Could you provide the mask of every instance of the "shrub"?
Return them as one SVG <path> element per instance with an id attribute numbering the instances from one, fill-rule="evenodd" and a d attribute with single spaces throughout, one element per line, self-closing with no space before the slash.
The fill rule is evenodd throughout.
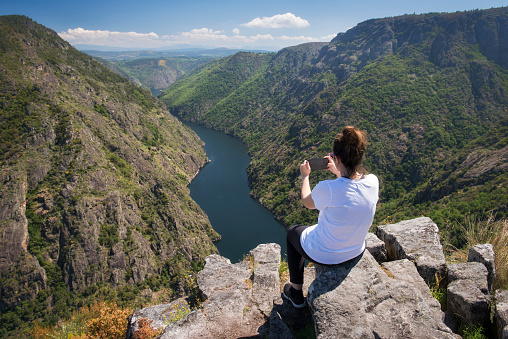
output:
<path id="1" fill-rule="evenodd" d="M 192 308 L 190 306 L 188 302 L 181 301 L 181 302 L 173 306 L 170 312 L 169 311 L 169 316 L 166 320 L 166 324 L 174 323 L 181 319 L 192 312 Z M 166 318 L 166 316 L 163 317 Z"/>
<path id="2" fill-rule="evenodd" d="M 435 282 L 430 286 L 430 290 L 432 294 L 433 297 L 438 300 L 441 306 L 441 311 L 446 311 L 447 307 L 447 289 L 444 283 L 444 277 L 438 277 L 437 272 L 435 275 Z"/>
<path id="3" fill-rule="evenodd" d="M 139 325 L 138 330 L 134 332 L 132 338 L 135 339 L 151 339 L 155 338 L 160 334 L 162 330 L 161 329 L 157 330 L 152 327 L 151 325 L 151 321 L 142 317 L 139 321 Z"/>
<path id="4" fill-rule="evenodd" d="M 283 286 L 289 279 L 289 273 L 288 264 L 286 260 L 281 260 L 279 267 L 279 275 L 280 285 Z"/>
<path id="5" fill-rule="evenodd" d="M 459 327 L 459 334 L 465 339 L 487 339 L 487 337 L 484 333 L 484 328 L 480 326 L 476 325 L 465 324 L 461 324 Z"/>
<path id="6" fill-rule="evenodd" d="M 128 309 L 122 309 L 117 306 L 116 303 L 106 303 L 102 302 L 100 303 L 96 303 L 85 309 L 85 316 L 90 318 L 86 321 L 87 333 L 87 338 L 94 338 L 123 339 L 126 337 L 127 323 L 127 318 L 133 312 Z"/>
<path id="7" fill-rule="evenodd" d="M 57 325 L 53 327 L 44 327 L 35 322 L 30 332 L 30 338 L 35 339 L 51 338 L 60 339 L 90 339 L 94 338 L 115 339 L 122 339 L 126 337 L 127 323 L 127 318 L 132 312 L 131 310 L 119 308 L 115 303 L 97 302 L 89 306 L 81 308 L 80 310 L 73 313 L 70 319 L 59 321 Z M 144 339 L 153 337 L 139 337 Z"/>

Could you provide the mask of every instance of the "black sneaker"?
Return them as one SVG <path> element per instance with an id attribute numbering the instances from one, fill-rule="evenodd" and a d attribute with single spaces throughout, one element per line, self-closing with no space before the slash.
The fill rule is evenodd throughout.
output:
<path id="1" fill-rule="evenodd" d="M 306 303 L 303 294 L 302 290 L 297 290 L 292 287 L 291 283 L 286 283 L 284 286 L 283 293 L 284 297 L 290 301 L 293 305 L 293 306 L 297 308 L 301 308 L 304 307 Z"/>

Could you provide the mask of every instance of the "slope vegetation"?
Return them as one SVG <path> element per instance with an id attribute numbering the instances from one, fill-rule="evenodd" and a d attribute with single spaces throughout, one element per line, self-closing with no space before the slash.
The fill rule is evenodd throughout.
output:
<path id="1" fill-rule="evenodd" d="M 123 75 L 133 82 L 138 83 L 149 90 L 155 95 L 159 94 L 162 90 L 168 87 L 181 77 L 213 59 L 209 57 L 189 57 L 181 56 L 179 57 L 153 58 L 143 58 L 132 60 L 113 61 L 99 60 L 118 74 Z"/>
<path id="2" fill-rule="evenodd" d="M 217 251 L 211 241 L 218 238 L 207 217 L 190 197 L 186 186 L 207 159 L 197 136 L 168 112 L 166 108 L 147 92 L 112 72 L 85 54 L 77 51 L 54 32 L 22 16 L 0 16 L 0 310 L 2 325 L 0 336 L 22 327 L 34 320 L 54 322 L 74 308 L 98 297 L 133 304 L 150 301 L 156 291 L 163 291 L 166 298 L 183 293 L 189 286 L 190 272 L 199 270 L 199 263 L 209 254 Z"/>
<path id="3" fill-rule="evenodd" d="M 381 197 L 375 223 L 393 222 L 425 214 L 435 220 L 452 243 L 460 247 L 457 225 L 465 221 L 465 214 L 473 213 L 481 217 L 493 212 L 499 219 L 507 216 L 507 182 L 508 55 L 505 48 L 508 44 L 508 7 L 488 10 L 448 14 L 411 15 L 366 21 L 334 38 L 329 44 L 306 44 L 284 49 L 276 54 L 240 54 L 224 59 L 178 82 L 163 92 L 160 96 L 171 112 L 185 120 L 192 120 L 236 136 L 247 143 L 254 159 L 248 169 L 253 194 L 287 225 L 316 222 L 317 212 L 304 209 L 299 200 L 298 164 L 305 159 L 324 156 L 331 151 L 333 137 L 346 125 L 355 125 L 368 131 L 370 144 L 366 160 L 367 169 L 378 175 L 381 181 Z M 317 173 L 313 180 L 331 178 L 327 173 Z M 255 59 L 257 67 L 249 67 Z"/>

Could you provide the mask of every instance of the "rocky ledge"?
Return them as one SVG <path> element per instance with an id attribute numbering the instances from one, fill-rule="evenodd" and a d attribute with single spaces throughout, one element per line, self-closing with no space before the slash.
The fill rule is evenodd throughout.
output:
<path id="1" fill-rule="evenodd" d="M 494 252 L 489 244 L 478 245 L 471 249 L 468 263 L 446 265 L 436 226 L 429 218 L 418 218 L 413 220 L 377 227 L 376 234 L 368 234 L 366 251 L 354 260 L 335 266 L 306 267 L 306 286 L 308 307 L 296 309 L 281 296 L 281 286 L 286 282 L 280 276 L 280 246 L 276 244 L 262 244 L 250 251 L 246 260 L 233 264 L 226 258 L 216 255 L 207 256 L 204 268 L 196 278 L 203 302 L 198 306 L 189 306 L 189 298 L 183 298 L 168 304 L 149 307 L 135 312 L 129 319 L 129 338 L 136 338 L 142 327 L 150 326 L 152 330 L 160 332 L 159 338 L 234 338 L 245 337 L 294 338 L 294 333 L 306 333 L 313 328 L 317 338 L 461 338 L 456 332 L 459 321 L 483 326 L 493 337 L 508 338 L 508 292 L 499 290 L 492 293 L 491 283 L 494 275 Z M 436 280 L 444 282 L 448 280 L 446 313 L 441 311 L 442 306 L 433 296 L 427 283 L 435 284 Z M 491 307 L 495 316 L 493 325 L 490 321 Z"/>

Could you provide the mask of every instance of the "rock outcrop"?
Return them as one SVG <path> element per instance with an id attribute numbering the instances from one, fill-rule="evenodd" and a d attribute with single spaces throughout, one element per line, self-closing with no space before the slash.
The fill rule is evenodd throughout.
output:
<path id="1" fill-rule="evenodd" d="M 448 278 L 447 297 L 448 311 L 459 316 L 466 323 L 483 326 L 485 328 L 489 327 L 490 308 L 491 298 L 489 294 L 487 279 L 488 272 L 486 268 L 483 264 L 475 262 L 452 264 L 448 265 Z"/>
<path id="2" fill-rule="evenodd" d="M 148 308 L 134 313 L 130 320 L 130 332 L 134 333 L 138 329 L 140 319 L 145 318 L 152 322 L 152 327 L 164 330 L 159 338 L 229 338 L 267 334 L 268 327 L 264 326 L 266 317 L 270 316 L 274 298 L 280 298 L 279 276 L 280 252 L 280 246 L 276 244 L 262 244 L 250 252 L 248 260 L 233 264 L 226 258 L 216 255 L 206 257 L 204 269 L 197 275 L 197 282 L 203 303 L 200 308 L 194 310 L 181 319 L 169 315 L 175 304 L 168 304 L 161 308 Z M 161 314 L 167 313 L 166 318 Z"/>
<path id="3" fill-rule="evenodd" d="M 89 56 L 76 50 L 52 31 L 23 16 L 0 16 L 0 35 L 3 47 L 0 56 L 1 89 L 0 149 L 0 312 L 13 315 L 5 328 L 17 328 L 19 319 L 26 323 L 33 321 L 53 322 L 52 317 L 65 317 L 69 313 L 68 303 L 55 301 L 82 298 L 75 306 L 96 298 L 101 285 L 112 289 L 138 284 L 164 271 L 173 279 L 179 272 L 192 269 L 192 264 L 217 251 L 213 243 L 218 237 L 205 214 L 190 197 L 187 184 L 206 161 L 206 156 L 198 137 L 173 116 L 147 92 L 109 71 Z M 183 296 L 185 281 L 173 280 L 172 286 L 164 286 Z"/>
<path id="4" fill-rule="evenodd" d="M 496 305 L 495 316 L 496 325 L 498 338 L 503 339 L 508 339 L 508 291 L 502 290 L 497 290 L 495 296 Z"/>
<path id="5" fill-rule="evenodd" d="M 387 261 L 387 255 L 386 250 L 385 243 L 374 234 L 369 232 L 367 235 L 366 242 L 366 248 L 373 256 L 378 262 L 383 262 Z"/>
<path id="6" fill-rule="evenodd" d="M 134 334 L 142 318 L 147 320 L 153 327 L 162 331 L 160 338 L 222 338 L 247 337 L 294 338 L 296 333 L 314 327 L 316 338 L 460 338 L 456 332 L 458 322 L 481 325 L 489 332 L 489 317 L 492 297 L 489 293 L 487 259 L 493 256 L 486 244 L 475 246 L 471 253 L 484 253 L 480 256 L 472 254 L 470 259 L 475 261 L 461 264 L 433 265 L 438 262 L 439 238 L 431 220 L 427 218 L 419 218 L 391 225 L 378 226 L 378 230 L 383 236 L 385 243 L 371 233 L 367 238 L 366 251 L 360 256 L 342 264 L 329 266 L 317 265 L 305 269 L 304 295 L 307 291 L 308 308 L 297 309 L 281 296 L 280 260 L 280 246 L 273 244 L 262 244 L 252 250 L 246 260 L 233 264 L 227 259 L 218 255 L 207 256 L 205 268 L 198 274 L 197 283 L 203 302 L 200 308 L 185 310 L 187 314 L 180 319 L 172 315 L 176 306 L 186 300 L 182 299 L 170 304 L 143 309 L 134 313 L 130 321 L 130 333 Z M 496 323 L 500 338 L 508 331 L 508 294 L 504 291 L 496 291 Z M 430 280 L 429 272 L 433 272 L 444 283 L 448 277 L 448 313 L 444 313 L 438 300 L 434 298 L 426 279 Z M 389 254 L 403 254 L 408 257 L 389 261 L 382 261 L 385 245 Z"/>
<path id="7" fill-rule="evenodd" d="M 439 230 L 436 224 L 430 218 L 424 217 L 411 220 L 403 221 L 396 224 L 383 225 L 376 228 L 376 233 L 379 238 L 385 242 L 388 260 L 393 260 L 408 259 L 414 262 L 421 276 L 429 283 L 434 281 L 437 274 L 438 278 L 446 276 L 446 262 L 439 236 Z"/>
<path id="8" fill-rule="evenodd" d="M 454 334 L 443 322 L 439 303 L 432 297 L 428 288 L 417 272 L 413 264 L 406 259 L 390 263 L 385 266 L 386 272 L 381 268 L 369 252 L 365 251 L 363 255 L 343 264 L 316 269 L 317 277 L 309 288 L 308 301 L 312 309 L 318 338 L 455 338 Z"/>
<path id="9" fill-rule="evenodd" d="M 492 292 L 492 287 L 496 273 L 495 268 L 495 255 L 492 244 L 478 244 L 473 247 L 469 250 L 468 257 L 468 262 L 478 262 L 483 264 L 486 268 L 488 272 L 488 278 L 487 276 L 489 292 Z"/>

